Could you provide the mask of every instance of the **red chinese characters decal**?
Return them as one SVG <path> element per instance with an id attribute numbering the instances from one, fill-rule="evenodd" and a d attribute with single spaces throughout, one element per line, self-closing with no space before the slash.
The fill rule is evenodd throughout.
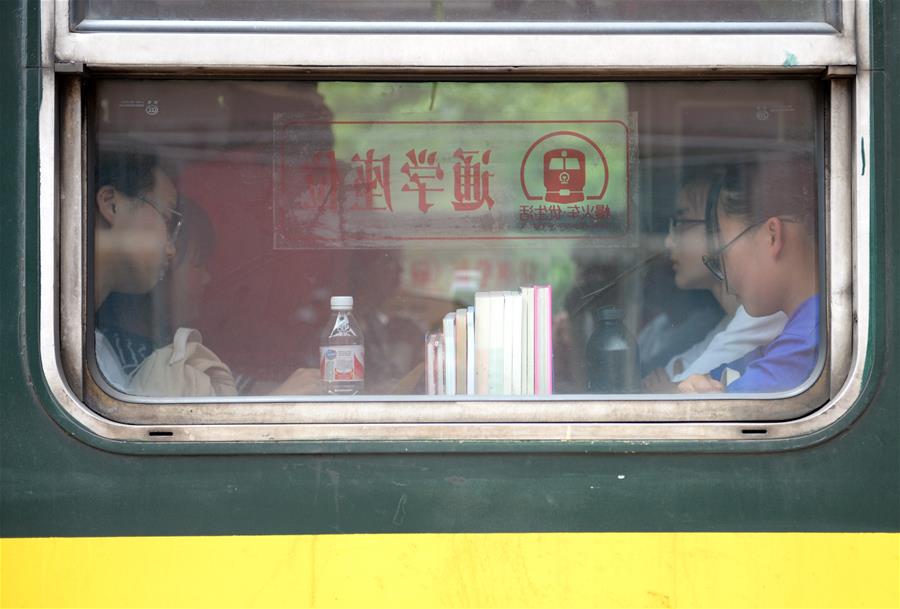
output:
<path id="1" fill-rule="evenodd" d="M 460 160 L 453 165 L 454 181 L 454 198 L 451 203 L 456 211 L 476 211 L 485 204 L 489 210 L 495 205 L 490 193 L 490 179 L 494 174 L 482 168 L 490 163 L 491 149 L 482 153 L 479 161 L 474 160 L 479 156 L 479 151 L 465 151 L 459 148 L 453 152 L 453 158 Z"/>
<path id="2" fill-rule="evenodd" d="M 313 149 L 309 136 L 323 129 L 323 123 L 305 121 L 289 115 L 279 115 L 274 124 L 279 149 L 274 167 L 273 220 L 275 247 L 287 249 L 366 247 L 395 247 L 400 242 L 427 248 L 441 242 L 480 241 L 530 247 L 535 239 L 570 240 L 596 244 L 598 238 L 618 239 L 633 234 L 630 206 L 631 159 L 630 134 L 626 123 L 613 120 L 533 121 L 332 121 L 327 124 L 333 135 L 326 149 Z"/>
<path id="3" fill-rule="evenodd" d="M 404 192 L 416 191 L 418 195 L 418 208 L 424 214 L 434 205 L 427 201 L 428 192 L 443 192 L 444 188 L 428 187 L 442 181 L 444 177 L 444 172 L 437 160 L 437 151 L 430 152 L 426 149 L 422 149 L 418 153 L 413 149 L 407 152 L 406 156 L 408 160 L 401 168 L 401 172 L 407 176 L 409 183 L 402 186 Z"/>
<path id="4" fill-rule="evenodd" d="M 355 210 L 384 210 L 393 211 L 391 200 L 390 173 L 390 153 L 380 158 L 375 158 L 375 150 L 370 148 L 362 159 L 359 154 L 354 154 L 351 160 L 355 164 L 356 178 L 353 183 L 354 190 L 357 195 L 357 201 L 351 209 Z M 383 199 L 384 207 L 376 207 L 376 198 Z"/>

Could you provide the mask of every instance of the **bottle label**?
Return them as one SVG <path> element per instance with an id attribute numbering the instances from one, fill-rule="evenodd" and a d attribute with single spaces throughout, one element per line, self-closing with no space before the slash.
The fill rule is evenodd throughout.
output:
<path id="1" fill-rule="evenodd" d="M 320 372 L 322 380 L 327 383 L 337 381 L 364 381 L 364 345 L 349 345 L 347 346 L 320 346 Z"/>

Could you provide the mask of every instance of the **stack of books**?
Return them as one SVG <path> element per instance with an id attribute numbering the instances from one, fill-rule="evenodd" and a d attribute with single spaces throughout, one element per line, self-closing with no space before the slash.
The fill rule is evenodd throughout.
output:
<path id="1" fill-rule="evenodd" d="M 523 287 L 518 291 L 475 292 L 474 306 L 459 309 L 444 316 L 442 333 L 431 334 L 427 348 L 427 390 L 430 395 L 552 395 L 552 291 L 549 285 Z"/>

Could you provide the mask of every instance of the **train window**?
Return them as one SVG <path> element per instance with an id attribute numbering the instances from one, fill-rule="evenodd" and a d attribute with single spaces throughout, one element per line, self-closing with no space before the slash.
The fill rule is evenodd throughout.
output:
<path id="1" fill-rule="evenodd" d="M 56 122 L 42 114 L 43 133 L 62 137 L 58 150 L 42 143 L 42 205 L 53 222 L 43 228 L 45 277 L 49 278 L 41 302 L 48 329 L 43 365 L 78 419 L 108 437 L 164 442 L 199 440 L 562 440 L 786 437 L 828 424 L 822 405 L 841 398 L 855 379 L 864 339 L 853 313 L 868 294 L 854 272 L 865 256 L 867 210 L 854 201 L 866 192 L 853 178 L 853 133 L 866 125 L 853 100 L 867 80 L 857 73 L 857 32 L 867 7 L 848 2 L 677 2 L 684 10 L 666 12 L 673 3 L 292 2 L 228 3 L 74 1 L 46 4 L 56 70 L 44 87 L 58 90 Z"/>
<path id="2" fill-rule="evenodd" d="M 528 0 L 512 2 L 496 2 L 481 0 L 398 0 L 389 1 L 269 0 L 263 3 L 218 2 L 211 3 L 200 0 L 70 0 L 74 27 L 82 31 L 101 29 L 173 29 L 179 27 L 194 29 L 233 27 L 238 22 L 256 22 L 264 26 L 278 23 L 279 30 L 291 23 L 307 29 L 382 29 L 386 26 L 402 30 L 405 24 L 416 24 L 417 31 L 463 30 L 475 25 L 507 29 L 521 29 L 540 23 L 550 28 L 554 24 L 570 22 L 609 24 L 628 22 L 654 22 L 657 29 L 673 24 L 690 22 L 775 23 L 795 22 L 799 28 L 805 23 L 837 24 L 839 3 L 835 0 L 642 0 L 595 0 L 572 2 L 549 0 Z"/>
<path id="3" fill-rule="evenodd" d="M 312 396 L 351 394 L 350 400 L 404 396 L 465 399 L 654 393 L 786 394 L 804 386 L 820 369 L 819 188 L 817 114 L 819 92 L 813 81 L 568 83 L 364 82 L 98 80 L 94 96 L 93 273 L 97 365 L 111 387 L 134 397 L 196 397 L 281 394 Z M 334 302 L 349 295 L 359 328 L 347 327 Z M 431 331 L 441 335 L 440 361 L 427 361 L 424 337 Z"/>

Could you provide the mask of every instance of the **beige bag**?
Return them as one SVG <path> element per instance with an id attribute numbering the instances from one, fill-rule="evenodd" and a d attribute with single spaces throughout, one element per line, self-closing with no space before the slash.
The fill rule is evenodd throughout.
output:
<path id="1" fill-rule="evenodd" d="M 136 395 L 163 397 L 200 396 L 237 396 L 234 378 L 229 368 L 210 350 L 202 344 L 202 336 L 198 330 L 187 328 L 179 328 L 175 334 L 172 344 L 156 350 L 144 360 L 132 376 L 129 385 L 129 393 Z"/>

